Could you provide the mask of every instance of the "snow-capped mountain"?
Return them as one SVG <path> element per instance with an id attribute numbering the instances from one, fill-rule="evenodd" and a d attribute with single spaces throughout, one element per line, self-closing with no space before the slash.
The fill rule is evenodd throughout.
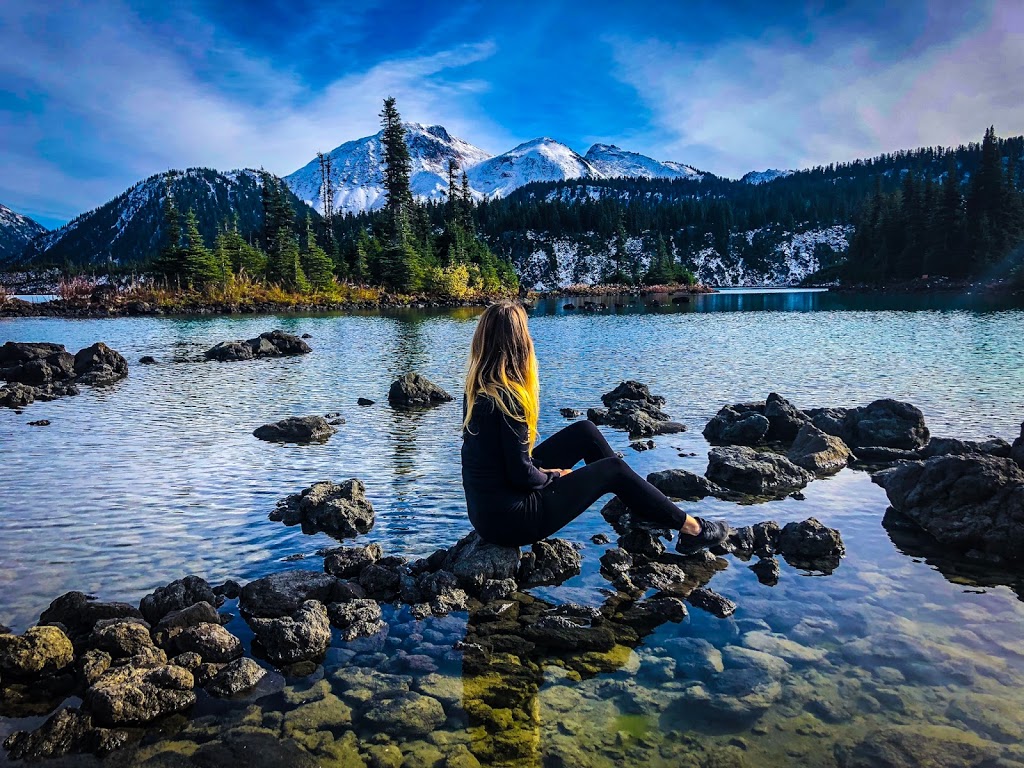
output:
<path id="1" fill-rule="evenodd" d="M 440 125 L 428 126 L 416 123 L 405 123 L 406 139 L 412 159 L 411 189 L 416 198 L 441 199 L 447 194 L 449 161 L 454 160 L 462 171 L 490 158 L 490 154 L 449 133 Z M 338 212 L 373 210 L 384 206 L 382 130 L 375 135 L 344 143 L 328 153 L 332 160 L 332 179 L 335 187 L 334 204 Z M 285 177 L 285 181 L 295 194 L 312 207 L 322 212 L 320 164 L 315 157 L 309 164 Z"/>
<path id="2" fill-rule="evenodd" d="M 469 181 L 473 190 L 487 197 L 503 197 L 528 183 L 540 181 L 555 181 L 580 178 L 604 178 L 603 174 L 584 158 L 567 146 L 550 138 L 544 137 L 526 142 L 509 151 L 486 160 L 468 170 Z"/>
<path id="3" fill-rule="evenodd" d="M 692 178 L 696 180 L 703 178 L 704 174 L 691 166 L 671 161 L 658 161 L 641 154 L 622 149 L 614 145 L 597 143 L 593 145 L 585 155 L 586 161 L 605 177 L 680 178 Z"/>
<path id="4" fill-rule="evenodd" d="M 767 169 L 763 171 L 751 171 L 741 177 L 740 181 L 751 184 L 760 184 L 769 182 L 779 178 L 787 177 L 793 174 L 794 170 Z"/>
<path id="5" fill-rule="evenodd" d="M 242 236 L 250 237 L 259 232 L 263 221 L 262 179 L 258 171 L 248 169 L 224 172 L 206 168 L 192 168 L 155 175 L 137 183 L 109 202 L 34 240 L 23 255 L 26 262 L 37 264 L 60 263 L 97 264 L 110 262 L 124 264 L 143 262 L 155 256 L 163 243 L 164 203 L 168 189 L 172 192 L 177 207 L 183 215 L 190 210 L 195 213 L 200 231 L 209 246 L 224 223 L 235 221 Z M 300 217 L 305 206 L 296 198 L 291 201 Z"/>
<path id="6" fill-rule="evenodd" d="M 17 213 L 0 203 L 0 263 L 20 257 L 26 246 L 37 237 L 47 231 L 44 227 L 28 217 Z"/>

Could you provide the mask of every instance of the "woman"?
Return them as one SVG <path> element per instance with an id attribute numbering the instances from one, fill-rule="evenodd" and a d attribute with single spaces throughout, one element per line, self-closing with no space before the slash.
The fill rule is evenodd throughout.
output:
<path id="1" fill-rule="evenodd" d="M 616 494 L 633 512 L 661 526 L 680 529 L 676 550 L 687 555 L 724 541 L 731 530 L 726 523 L 690 517 L 619 458 L 592 421 L 577 421 L 534 447 L 539 413 L 539 384 L 537 363 L 523 307 L 508 301 L 491 305 L 482 313 L 472 341 L 465 391 L 462 458 L 462 471 L 470 522 L 484 539 L 498 545 L 519 546 L 531 544 L 554 534 L 608 492 Z M 586 466 L 572 470 L 581 459 Z"/>

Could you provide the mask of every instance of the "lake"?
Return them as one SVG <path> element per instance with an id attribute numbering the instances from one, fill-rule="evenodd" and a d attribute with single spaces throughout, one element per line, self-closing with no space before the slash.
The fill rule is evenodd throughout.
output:
<path id="1" fill-rule="evenodd" d="M 888 500 L 865 472 L 847 470 L 806 487 L 804 497 L 744 506 L 711 499 L 683 505 L 691 513 L 744 525 L 768 519 L 784 523 L 813 516 L 842 532 L 848 555 L 831 576 L 810 575 L 783 563 L 778 586 L 763 586 L 745 564 L 731 557 L 710 586 L 740 605 L 734 616 L 721 620 L 692 607 L 687 620 L 657 626 L 635 649 L 582 675 L 555 657 L 532 662 L 532 675 L 465 667 L 451 647 L 466 633 L 466 613 L 417 622 L 403 609 L 389 610 L 386 638 L 334 643 L 323 666 L 254 702 L 198 703 L 192 724 L 179 724 L 107 759 L 153 765 L 253 722 L 328 765 L 346 765 L 338 744 L 397 746 L 408 765 L 431 765 L 465 750 L 497 762 L 500 752 L 464 712 L 472 688 L 507 684 L 517 764 L 585 765 L 912 765 L 928 756 L 943 765 L 1002 758 L 1006 765 L 1024 764 L 1024 607 L 1020 577 L 963 568 L 922 544 L 896 546 L 880 523 Z M 58 342 L 72 351 L 102 340 L 129 359 L 130 377 L 114 386 L 0 415 L 0 621 L 20 632 L 57 596 L 72 589 L 134 603 L 156 587 L 192 572 L 212 582 L 247 580 L 286 568 L 323 568 L 316 551 L 337 542 L 268 520 L 276 501 L 321 479 L 360 478 L 377 513 L 376 526 L 362 540 L 380 542 L 386 553 L 422 557 L 468 533 L 459 470 L 459 401 L 422 412 L 399 412 L 386 405 L 389 384 L 406 371 L 418 371 L 457 396 L 478 309 L 410 310 L 360 315 L 76 320 L 0 319 L 0 340 Z M 709 450 L 700 430 L 721 406 L 778 392 L 800 407 L 863 405 L 882 396 L 910 401 L 923 410 L 933 436 L 1015 438 L 1024 415 L 1024 308 L 971 296 L 853 296 L 811 291 L 730 291 L 652 308 L 649 297 L 587 297 L 605 308 L 582 309 L 583 299 L 542 299 L 530 312 L 542 377 L 541 437 L 565 425 L 558 408 L 600 406 L 600 396 L 625 378 L 645 381 L 688 432 L 655 438 L 656 449 L 635 453 L 624 433 L 606 430 L 609 440 L 641 474 L 674 466 L 703 474 Z M 372 675 L 397 652 L 418 656 L 424 644 L 439 651 L 434 663 L 403 671 L 407 686 L 435 685 L 447 719 L 428 733 L 384 739 L 361 721 L 352 678 Z M 712 717 L 702 698 L 716 692 L 714 672 L 690 673 L 695 646 L 713 668 L 759 648 L 778 660 L 764 695 L 772 701 L 752 716 Z M 560 586 L 532 590 L 536 599 L 598 606 L 609 597 L 597 560 L 608 546 L 590 543 L 595 532 L 614 534 L 598 512 L 601 501 L 559 535 L 583 546 L 583 573 Z M 311 336 L 312 355 L 226 364 L 201 361 L 203 351 L 221 340 L 249 338 L 274 328 Z M 275 445 L 254 439 L 252 429 L 285 416 L 340 412 L 347 422 L 323 445 Z M 338 701 L 344 704 L 332 715 L 280 730 L 292 712 L 311 701 Z M 43 718 L 0 718 L 0 739 Z M 252 636 L 237 616 L 227 627 L 248 642 Z M 758 708 L 738 689 L 739 707 Z M 154 355 L 157 365 L 136 365 L 142 355 Z M 357 396 L 375 400 L 373 407 L 356 406 Z"/>

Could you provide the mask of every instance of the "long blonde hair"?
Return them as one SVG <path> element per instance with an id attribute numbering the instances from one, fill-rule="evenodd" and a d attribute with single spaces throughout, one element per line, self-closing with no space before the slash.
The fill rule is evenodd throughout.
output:
<path id="1" fill-rule="evenodd" d="M 527 325 L 527 315 L 522 306 L 510 301 L 501 301 L 487 307 L 481 315 L 472 340 L 465 386 L 467 407 L 463 428 L 468 429 L 477 397 L 482 394 L 489 396 L 506 417 L 526 424 L 528 429 L 527 446 L 530 453 L 536 441 L 539 412 L 539 386 L 538 367 L 533 343 Z"/>

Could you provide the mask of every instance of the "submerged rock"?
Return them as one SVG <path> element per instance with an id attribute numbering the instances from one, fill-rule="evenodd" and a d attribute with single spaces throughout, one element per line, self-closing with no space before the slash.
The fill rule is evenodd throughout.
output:
<path id="1" fill-rule="evenodd" d="M 391 691 L 372 701 L 370 707 L 363 713 L 362 720 L 372 728 L 389 732 L 396 732 L 409 737 L 427 736 L 445 721 L 446 717 L 441 703 L 432 697 L 410 691 Z"/>
<path id="2" fill-rule="evenodd" d="M 287 525 L 302 524 L 305 531 L 321 531 L 336 538 L 352 537 L 367 532 L 373 527 L 375 520 L 374 508 L 365 495 L 365 487 L 360 480 L 353 478 L 337 484 L 327 480 L 315 483 L 298 494 L 294 494 L 280 501 L 269 519 L 282 521 Z"/>
<path id="3" fill-rule="evenodd" d="M 699 587 L 690 592 L 686 599 L 690 604 L 720 618 L 725 618 L 732 615 L 737 609 L 736 603 L 706 587 Z"/>
<path id="4" fill-rule="evenodd" d="M 873 481 L 884 488 L 893 508 L 941 543 L 964 553 L 973 551 L 1011 562 L 1024 561 L 1024 471 L 1011 459 L 980 455 L 942 456 L 885 470 L 872 476 Z"/>
<path id="5" fill-rule="evenodd" d="M 194 678 L 189 671 L 177 666 L 168 665 L 149 669 L 141 669 L 129 666 L 109 669 L 85 694 L 85 703 L 97 723 L 106 726 L 115 726 L 138 723 L 146 723 L 165 715 L 186 709 L 195 703 Z"/>
<path id="6" fill-rule="evenodd" d="M 1001 758 L 1002 748 L 975 735 L 952 727 L 926 724 L 887 726 L 868 733 L 859 741 L 852 744 L 837 744 L 834 751 L 839 768 L 901 768 L 912 765 L 934 768 L 952 768 L 992 766 L 1005 764 Z"/>
<path id="7" fill-rule="evenodd" d="M 839 531 L 826 527 L 813 517 L 804 521 L 788 523 L 782 530 L 778 538 L 777 549 L 790 565 L 808 570 L 813 570 L 831 573 L 838 565 L 840 560 L 846 553 Z"/>
<path id="8" fill-rule="evenodd" d="M 303 417 L 290 417 L 277 422 L 264 425 L 256 429 L 252 434 L 259 439 L 271 442 L 283 442 L 300 443 L 323 442 L 339 431 L 324 418 L 319 416 L 307 416 Z"/>
<path id="9" fill-rule="evenodd" d="M 663 493 L 671 497 L 689 501 L 697 501 L 709 496 L 722 496 L 726 491 L 705 477 L 680 469 L 670 469 L 651 473 L 645 478 Z"/>
<path id="10" fill-rule="evenodd" d="M 74 661 L 74 649 L 70 640 L 62 630 L 53 626 L 37 626 L 28 628 L 22 635 L 5 633 L 0 635 L 0 671 L 2 677 L 33 678 L 45 674 L 57 672 L 69 666 Z"/>
<path id="11" fill-rule="evenodd" d="M 290 664 L 301 661 L 316 661 L 323 657 L 330 643 L 331 637 L 330 623 L 325 605 L 316 600 L 306 600 L 293 615 L 276 618 L 249 618 L 248 622 L 268 659 L 276 664 Z"/>
<path id="12" fill-rule="evenodd" d="M 770 429 L 771 424 L 764 414 L 765 403 L 749 403 L 725 406 L 708 422 L 703 431 L 704 437 L 711 443 L 717 445 L 734 445 L 753 446 L 762 442 Z"/>
<path id="13" fill-rule="evenodd" d="M 805 486 L 813 479 L 813 475 L 781 455 L 767 452 L 759 452 L 746 446 L 715 447 L 709 454 L 709 464 L 705 475 L 709 480 L 730 490 L 760 496 L 772 496 L 785 495 L 791 491 Z"/>
<path id="14" fill-rule="evenodd" d="M 533 544 L 530 551 L 523 554 L 518 571 L 519 586 L 528 587 L 559 584 L 581 572 L 582 559 L 577 548 L 565 540 L 559 539 L 548 539 Z"/>
<path id="15" fill-rule="evenodd" d="M 826 433 L 810 423 L 805 423 L 796 435 L 787 457 L 796 465 L 817 474 L 825 475 L 834 474 L 847 466 L 854 458 L 850 450 L 841 438 Z"/>
<path id="16" fill-rule="evenodd" d="M 392 383 L 388 395 L 389 402 L 393 405 L 408 407 L 436 405 L 454 399 L 447 392 L 423 376 L 417 373 L 408 373 Z"/>
<path id="17" fill-rule="evenodd" d="M 311 353 L 312 349 L 299 337 L 279 330 L 275 330 L 245 341 L 233 341 L 221 342 L 205 352 L 205 356 L 208 360 L 227 361 L 236 361 L 267 357 L 292 356 Z"/>

